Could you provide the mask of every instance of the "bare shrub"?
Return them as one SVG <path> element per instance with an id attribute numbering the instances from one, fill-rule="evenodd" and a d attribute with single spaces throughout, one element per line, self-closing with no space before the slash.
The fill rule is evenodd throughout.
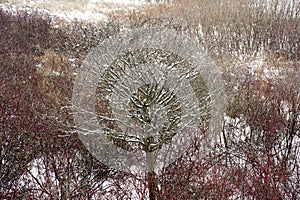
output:
<path id="1" fill-rule="evenodd" d="M 196 141 L 193 147 L 184 155 L 164 169 L 162 174 L 155 177 L 156 185 L 156 196 L 161 199 L 299 199 L 300 169 L 300 152 L 299 139 L 300 135 L 299 58 L 299 5 L 295 4 L 280 5 L 280 1 L 273 0 L 270 5 L 259 4 L 255 1 L 231 0 L 214 1 L 178 0 L 169 4 L 163 3 L 151 6 L 139 11 L 119 12 L 111 14 L 111 21 L 106 24 L 95 24 L 79 22 L 68 23 L 61 21 L 55 21 L 60 25 L 54 28 L 50 17 L 37 11 L 19 10 L 14 14 L 0 8 L 0 147 L 0 199 L 91 199 L 95 198 L 118 199 L 145 199 L 149 194 L 147 189 L 148 183 L 140 177 L 110 170 L 88 152 L 74 133 L 72 116 L 66 108 L 69 104 L 73 81 L 73 69 L 77 69 L 89 51 L 103 40 L 117 33 L 123 28 L 130 28 L 157 25 L 169 26 L 192 35 L 209 52 L 223 71 L 228 91 L 231 96 L 222 134 L 212 152 L 205 154 L 200 139 Z M 253 61 L 259 56 L 264 57 L 260 67 L 254 69 Z"/>
<path id="2" fill-rule="evenodd" d="M 8 199 L 27 198 L 33 199 L 62 198 L 90 198 L 96 186 L 89 186 L 91 181 L 100 182 L 107 172 L 105 167 L 93 158 L 86 150 L 73 132 L 72 116 L 67 108 L 72 90 L 73 70 L 79 66 L 80 62 L 90 47 L 97 44 L 103 37 L 107 37 L 114 29 L 110 26 L 98 35 L 94 35 L 95 26 L 82 24 L 68 25 L 59 20 L 53 25 L 51 16 L 34 10 L 18 9 L 14 12 L 7 11 L 1 8 L 0 13 L 1 17 L 0 22 L 1 31 L 0 80 L 0 143 L 1 147 L 0 156 L 0 198 Z M 74 187 L 68 190 L 63 188 L 65 179 L 72 180 Z M 57 193 L 54 192 L 53 188 L 57 188 Z M 103 194 L 102 190 L 98 196 Z"/>

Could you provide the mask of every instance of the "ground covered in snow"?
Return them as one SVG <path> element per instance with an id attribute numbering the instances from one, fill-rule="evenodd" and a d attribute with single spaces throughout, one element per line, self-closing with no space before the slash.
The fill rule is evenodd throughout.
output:
<path id="1" fill-rule="evenodd" d="M 103 21 L 107 20 L 108 16 L 107 15 L 111 12 L 122 9 L 126 10 L 127 9 L 135 9 L 148 3 L 142 0 L 71 0 L 73 1 L 65 0 L 54 1 L 50 0 L 4 0 L 0 2 L 0 6 L 15 9 L 20 7 L 27 8 L 33 8 L 43 10 L 50 13 L 69 21 L 75 20 L 94 21 Z"/>

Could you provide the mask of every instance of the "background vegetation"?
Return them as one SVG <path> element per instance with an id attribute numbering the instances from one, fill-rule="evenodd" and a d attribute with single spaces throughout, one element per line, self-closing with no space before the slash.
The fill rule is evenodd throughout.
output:
<path id="1" fill-rule="evenodd" d="M 84 148 L 75 131 L 71 112 L 69 108 L 75 71 L 90 50 L 104 39 L 114 35 L 123 29 L 150 26 L 157 24 L 174 28 L 184 32 L 196 39 L 210 55 L 223 73 L 229 100 L 222 133 L 218 133 L 219 137 L 213 152 L 199 158 L 202 153 L 201 138 L 196 139 L 193 147 L 171 165 L 165 168 L 162 174 L 156 177 L 156 199 L 300 199 L 300 169 L 300 20 L 299 16 L 300 6 L 298 1 L 283 2 L 278 0 L 264 1 L 223 0 L 219 1 L 176 0 L 163 3 L 141 6 L 137 9 L 112 11 L 108 15 L 108 21 L 94 23 L 75 21 L 67 22 L 38 10 L 18 9 L 14 12 L 0 7 L 0 166 L 0 199 L 144 199 L 148 198 L 147 181 L 139 177 L 110 169 L 97 160 Z"/>

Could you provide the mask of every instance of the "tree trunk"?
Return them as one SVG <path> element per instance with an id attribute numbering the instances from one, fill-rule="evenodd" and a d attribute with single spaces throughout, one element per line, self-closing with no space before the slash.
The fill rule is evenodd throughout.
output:
<path id="1" fill-rule="evenodd" d="M 150 170 L 147 174 L 148 187 L 149 193 L 149 200 L 156 200 L 156 187 L 155 172 L 153 171 L 150 172 Z"/>
<path id="2" fill-rule="evenodd" d="M 146 156 L 147 165 L 148 169 L 147 174 L 147 181 L 149 193 L 149 200 L 156 200 L 156 194 L 157 190 L 156 179 L 155 175 L 156 175 L 154 171 L 154 165 L 153 154 L 151 153 L 147 153 Z"/>

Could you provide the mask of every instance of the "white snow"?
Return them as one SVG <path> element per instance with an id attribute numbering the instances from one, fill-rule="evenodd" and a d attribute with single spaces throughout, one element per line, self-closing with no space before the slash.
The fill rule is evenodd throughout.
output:
<path id="1" fill-rule="evenodd" d="M 249 125 L 247 123 L 244 116 L 242 115 L 239 116 L 235 118 L 231 118 L 230 116 L 225 116 L 224 119 L 224 128 L 225 134 L 230 133 L 234 133 L 234 135 L 232 138 L 232 139 L 245 140 L 248 135 L 250 135 L 251 131 L 251 129 Z"/>
<path id="2" fill-rule="evenodd" d="M 112 3 L 114 4 L 129 5 L 136 4 L 134 5 L 143 4 L 147 2 L 144 0 L 90 0 L 88 4 L 94 4 L 98 2 Z"/>
<path id="3" fill-rule="evenodd" d="M 74 11 L 71 11 L 63 13 L 56 13 L 56 15 L 67 20 L 68 21 L 78 20 L 87 21 L 107 21 L 108 19 L 108 17 L 104 14 L 100 13 L 84 12 L 76 10 L 72 10 Z"/>
<path id="4" fill-rule="evenodd" d="M 70 21 L 78 20 L 81 21 L 104 21 L 104 22 L 108 20 L 108 14 L 114 11 L 119 10 L 138 9 L 138 7 L 148 3 L 144 0 L 104 0 L 74 1 L 70 2 L 66 0 L 62 0 L 59 2 L 54 3 L 50 0 L 43 0 L 45 1 L 37 0 L 28 1 L 24 0 L 14 0 L 4 3 L 0 3 L 0 7 L 10 11 L 14 11 L 22 9 L 29 11 L 33 9 L 40 11 L 46 12 L 48 14 L 54 15 L 65 20 Z"/>

